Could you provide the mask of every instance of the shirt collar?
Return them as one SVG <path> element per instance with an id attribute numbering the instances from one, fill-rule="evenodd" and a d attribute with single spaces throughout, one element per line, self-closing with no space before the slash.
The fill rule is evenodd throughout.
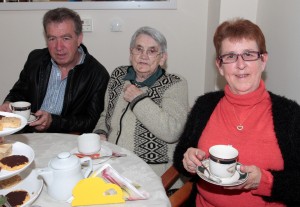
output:
<path id="1" fill-rule="evenodd" d="M 78 63 L 76 64 L 78 65 L 83 64 L 84 60 L 86 55 L 82 47 L 81 46 L 78 48 L 78 52 L 80 53 L 80 59 Z M 58 68 L 58 66 L 55 61 L 51 58 L 51 61 L 54 66 Z"/>
<path id="2" fill-rule="evenodd" d="M 133 84 L 137 85 L 139 87 L 145 87 L 143 86 L 151 87 L 164 73 L 164 69 L 163 69 L 159 66 L 155 73 L 154 73 L 148 78 L 142 82 L 137 82 L 136 79 L 136 73 L 132 66 L 131 66 L 127 69 L 127 73 L 126 76 L 122 79 L 124 80 L 128 80 Z"/>

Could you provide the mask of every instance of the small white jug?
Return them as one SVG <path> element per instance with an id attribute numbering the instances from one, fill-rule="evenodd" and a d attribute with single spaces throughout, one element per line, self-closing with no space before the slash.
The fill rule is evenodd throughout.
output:
<path id="1" fill-rule="evenodd" d="M 48 194 L 53 198 L 57 200 L 64 201 L 68 200 L 72 195 L 72 191 L 78 181 L 82 179 L 87 178 L 92 171 L 93 170 L 92 161 L 90 157 L 79 158 L 69 152 L 62 152 L 50 161 L 47 168 L 39 169 L 38 173 L 44 180 L 47 186 Z M 89 164 L 85 172 L 81 169 L 81 165 L 88 160 Z"/>

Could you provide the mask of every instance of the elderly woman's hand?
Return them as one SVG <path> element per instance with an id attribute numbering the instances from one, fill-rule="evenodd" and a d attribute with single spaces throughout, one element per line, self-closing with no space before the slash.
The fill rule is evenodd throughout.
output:
<path id="1" fill-rule="evenodd" d="M 188 148 L 186 152 L 184 153 L 183 164 L 184 168 L 189 172 L 192 173 L 196 173 L 196 167 L 202 165 L 201 160 L 205 159 L 205 152 L 199 149 L 195 148 Z"/>
<path id="2" fill-rule="evenodd" d="M 246 182 L 241 185 L 236 186 L 232 187 L 224 187 L 227 189 L 241 189 L 250 190 L 257 189 L 260 183 L 261 177 L 261 170 L 257 166 L 251 165 L 253 166 L 248 166 L 242 165 L 240 169 L 242 173 L 243 172 L 246 173 L 246 171 L 249 175 L 249 176 Z"/>
<path id="3" fill-rule="evenodd" d="M 124 89 L 124 98 L 127 102 L 131 102 L 133 99 L 142 94 L 143 94 L 143 91 L 134 85 L 133 84 L 129 84 L 125 86 Z"/>

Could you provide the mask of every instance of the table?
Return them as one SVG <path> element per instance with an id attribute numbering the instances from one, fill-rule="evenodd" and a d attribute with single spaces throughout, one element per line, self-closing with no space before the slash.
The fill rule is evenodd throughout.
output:
<path id="1" fill-rule="evenodd" d="M 144 189 L 150 193 L 150 198 L 146 200 L 130 201 L 120 204 L 96 205 L 100 207 L 170 207 L 171 205 L 163 187 L 160 177 L 140 158 L 130 151 L 108 142 L 103 141 L 102 144 L 107 146 L 114 151 L 127 154 L 127 156 L 109 160 L 104 163 L 108 163 L 122 175 L 127 178 L 140 184 Z M 6 136 L 5 139 L 9 140 L 22 142 L 32 147 L 35 153 L 35 159 L 32 164 L 34 168 L 42 168 L 47 167 L 49 161 L 61 152 L 70 151 L 77 146 L 77 135 L 53 133 L 29 133 L 27 134 L 18 134 Z M 69 203 L 56 201 L 47 194 L 47 187 L 44 185 L 42 192 L 33 205 L 38 205 L 42 207 L 63 207 L 72 206 Z M 103 163 L 98 165 L 94 165 L 94 169 L 101 167 Z"/>

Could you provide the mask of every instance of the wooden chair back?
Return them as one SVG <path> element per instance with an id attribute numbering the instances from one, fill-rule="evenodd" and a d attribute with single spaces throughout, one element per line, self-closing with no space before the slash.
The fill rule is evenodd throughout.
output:
<path id="1" fill-rule="evenodd" d="M 169 196 L 169 199 L 172 207 L 180 207 L 184 206 L 185 201 L 187 201 L 190 196 L 192 189 L 193 183 L 190 181 L 186 181 L 183 186 L 176 191 L 176 192 Z M 176 170 L 174 166 L 172 166 L 161 176 L 163 185 L 166 191 L 167 192 L 170 188 L 176 181 L 179 177 L 180 175 L 178 171 Z"/>

